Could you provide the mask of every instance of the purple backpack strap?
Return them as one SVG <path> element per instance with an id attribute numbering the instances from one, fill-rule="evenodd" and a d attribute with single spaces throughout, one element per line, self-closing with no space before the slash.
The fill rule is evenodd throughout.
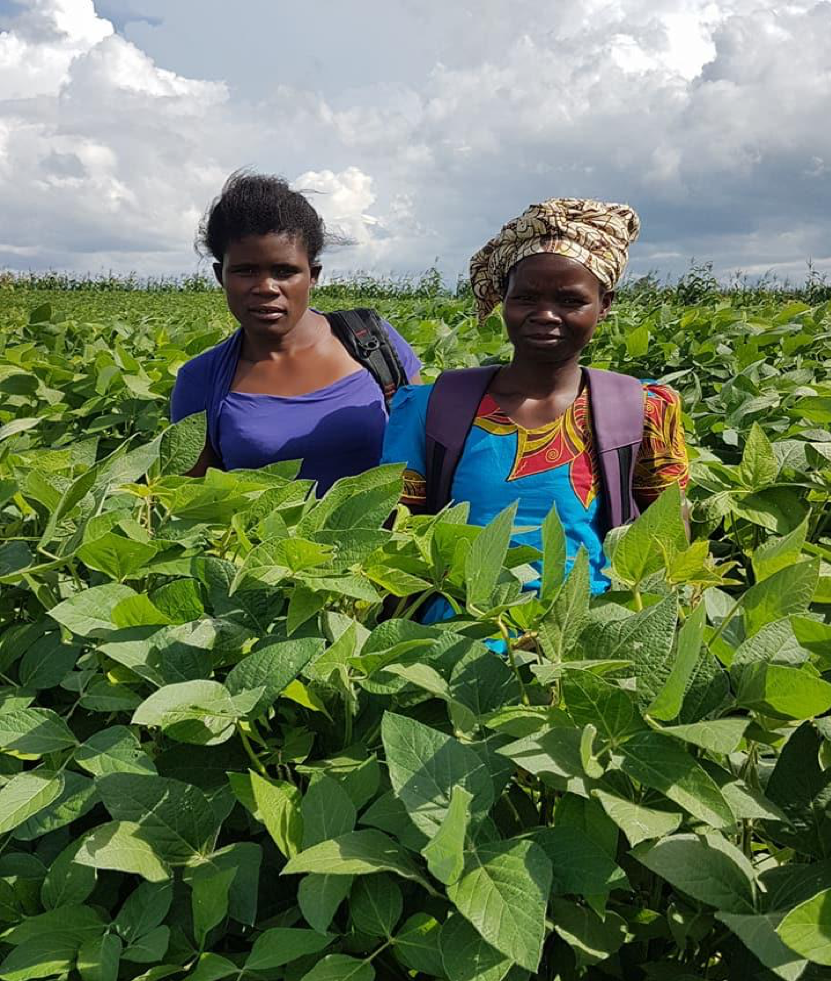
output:
<path id="1" fill-rule="evenodd" d="M 500 365 L 492 365 L 444 371 L 437 379 L 429 396 L 426 420 L 425 473 L 427 493 L 426 512 L 434 515 L 450 502 L 452 481 L 480 403 Z"/>
<path id="2" fill-rule="evenodd" d="M 589 385 L 591 418 L 606 506 L 606 518 L 609 529 L 623 525 L 638 516 L 639 510 L 633 495 L 633 478 L 638 449 L 643 439 L 645 394 L 642 383 L 636 378 L 608 371 L 586 368 L 585 372 Z"/>

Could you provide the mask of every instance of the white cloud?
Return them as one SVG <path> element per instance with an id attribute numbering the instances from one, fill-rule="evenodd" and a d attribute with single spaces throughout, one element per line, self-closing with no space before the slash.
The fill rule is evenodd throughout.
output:
<path id="1" fill-rule="evenodd" d="M 714 259 L 719 269 L 781 267 L 784 273 L 811 257 L 831 269 L 827 231 L 831 210 L 831 133 L 824 122 L 831 97 L 831 76 L 826 39 L 831 33 L 831 3 L 816 0 L 780 5 L 763 0 L 583 0 L 575 4 L 539 4 L 538 0 L 462 0 L 452 5 L 436 0 L 319 0 L 313 29 L 302 17 L 275 19 L 271 0 L 247 0 L 245 23 L 235 23 L 219 0 L 106 0 L 110 20 L 96 14 L 92 0 L 30 0 L 0 36 L 0 197 L 3 201 L 0 265 L 183 272 L 196 262 L 190 247 L 198 217 L 230 171 L 245 165 L 282 173 L 299 186 L 319 191 L 312 199 L 330 226 L 354 243 L 327 256 L 329 269 L 421 270 L 438 258 L 450 275 L 465 267 L 468 255 L 504 222 L 533 200 L 562 193 L 628 200 L 641 211 L 645 224 L 631 267 L 683 270 L 688 256 Z"/>

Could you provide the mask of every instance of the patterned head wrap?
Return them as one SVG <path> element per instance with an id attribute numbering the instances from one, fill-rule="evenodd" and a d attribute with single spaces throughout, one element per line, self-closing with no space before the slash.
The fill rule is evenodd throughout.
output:
<path id="1" fill-rule="evenodd" d="M 627 205 L 583 199 L 559 198 L 532 205 L 520 216 L 505 224 L 499 234 L 488 242 L 470 261 L 470 280 L 482 322 L 502 300 L 506 291 L 509 271 L 521 260 L 538 253 L 552 253 L 576 260 L 590 270 L 607 290 L 615 289 L 627 262 L 629 244 L 638 237 L 640 221 L 635 211 Z"/>

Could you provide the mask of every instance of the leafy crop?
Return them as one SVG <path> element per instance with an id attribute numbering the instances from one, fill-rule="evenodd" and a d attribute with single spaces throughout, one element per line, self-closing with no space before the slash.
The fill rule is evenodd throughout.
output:
<path id="1" fill-rule="evenodd" d="M 452 981 L 519 981 L 524 978 L 821 979 L 831 967 L 831 681 L 828 554 L 827 307 L 754 314 L 717 305 L 642 311 L 623 307 L 598 344 L 594 363 L 621 365 L 636 375 L 670 376 L 683 392 L 695 463 L 693 544 L 683 536 L 678 491 L 670 490 L 632 526 L 609 537 L 613 591 L 591 600 L 584 554 L 565 578 L 563 532 L 554 513 L 545 522 L 541 597 L 521 590 L 536 551 L 510 547 L 511 509 L 483 529 L 467 526 L 464 506 L 430 518 L 399 510 L 400 468 L 387 466 L 338 483 L 319 501 L 293 464 L 184 479 L 205 438 L 202 416 L 165 429 L 163 418 L 176 367 L 216 334 L 151 320 L 138 327 L 80 325 L 40 313 L 5 344 L 0 372 L 0 509 L 0 981 L 76 977 L 86 981 L 223 981 L 446 978 Z M 430 365 L 461 363 L 504 353 L 497 325 L 423 318 L 403 325 Z M 457 616 L 438 626 L 417 623 L 419 606 L 436 593 L 446 596 Z"/>

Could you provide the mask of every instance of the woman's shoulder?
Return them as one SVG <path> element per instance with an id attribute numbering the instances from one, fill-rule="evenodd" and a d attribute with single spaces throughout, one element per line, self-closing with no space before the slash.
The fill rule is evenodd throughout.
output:
<path id="1" fill-rule="evenodd" d="M 432 384 L 410 384 L 400 387 L 393 397 L 390 408 L 391 412 L 393 411 L 422 414 L 426 416 L 427 403 L 433 388 Z"/>
<path id="2" fill-rule="evenodd" d="M 650 399 L 667 406 L 680 406 L 681 402 L 680 395 L 673 389 L 669 386 L 650 379 L 641 379 L 642 384 L 646 398 Z"/>
<path id="3" fill-rule="evenodd" d="M 184 373 L 185 377 L 197 378 L 207 376 L 219 360 L 237 346 L 239 331 L 236 331 L 224 340 L 200 353 L 182 364 L 177 371 L 180 376 Z"/>

